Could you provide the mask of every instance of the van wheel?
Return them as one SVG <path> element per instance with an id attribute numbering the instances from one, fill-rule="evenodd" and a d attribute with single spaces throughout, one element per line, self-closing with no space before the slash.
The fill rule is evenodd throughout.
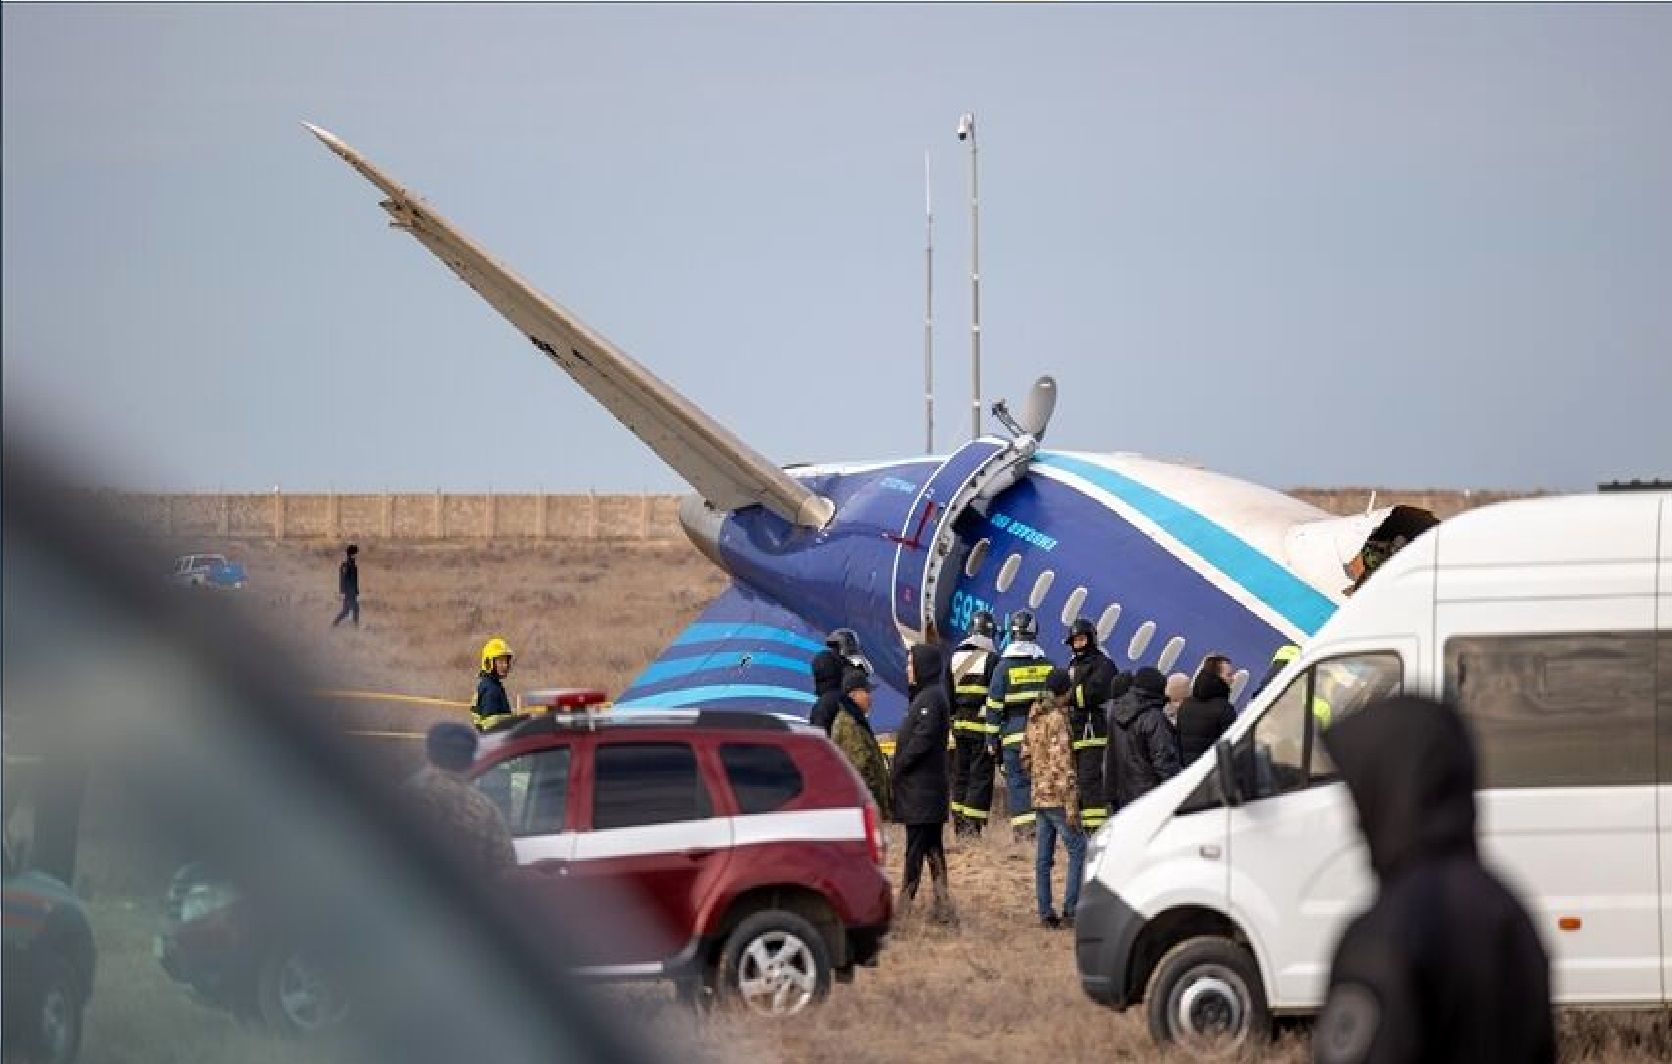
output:
<path id="1" fill-rule="evenodd" d="M 776 1017 L 793 1016 L 822 1001 L 829 993 L 832 971 L 828 948 L 821 933 L 805 918 L 790 912 L 772 910 L 756 913 L 743 920 L 728 938 L 722 952 L 719 976 L 720 990 L 728 1001 L 737 1002 L 755 1014 Z"/>
<path id="2" fill-rule="evenodd" d="M 1271 1020 L 1256 963 L 1247 949 L 1224 937 L 1206 936 L 1184 940 L 1166 953 L 1154 971 L 1146 990 L 1146 1012 L 1151 1035 L 1158 1043 L 1175 1044 L 1200 1057 L 1232 1057 L 1270 1039 Z"/>
<path id="3" fill-rule="evenodd" d="M 40 981 L 38 987 L 29 993 L 32 1000 L 32 1012 L 23 1040 L 26 1049 L 32 1054 L 29 1059 L 45 1064 L 68 1064 L 76 1058 L 81 1038 L 84 999 L 73 969 L 64 960 L 53 958 L 42 963 L 36 974 Z"/>

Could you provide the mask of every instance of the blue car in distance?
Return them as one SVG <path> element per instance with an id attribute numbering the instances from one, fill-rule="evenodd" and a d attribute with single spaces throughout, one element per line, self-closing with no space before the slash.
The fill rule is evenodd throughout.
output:
<path id="1" fill-rule="evenodd" d="M 223 554 L 187 554 L 177 558 L 170 576 L 171 582 L 177 586 L 229 590 L 239 590 L 244 588 L 247 581 L 245 569 L 241 564 L 229 561 Z"/>

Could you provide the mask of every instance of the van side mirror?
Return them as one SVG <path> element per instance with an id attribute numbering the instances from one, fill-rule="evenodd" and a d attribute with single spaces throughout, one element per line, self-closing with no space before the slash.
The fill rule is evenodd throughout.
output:
<path id="1" fill-rule="evenodd" d="M 1216 770 L 1220 791 L 1227 806 L 1234 807 L 1243 803 L 1243 797 L 1237 784 L 1232 747 L 1230 741 L 1221 739 L 1214 747 Z"/>

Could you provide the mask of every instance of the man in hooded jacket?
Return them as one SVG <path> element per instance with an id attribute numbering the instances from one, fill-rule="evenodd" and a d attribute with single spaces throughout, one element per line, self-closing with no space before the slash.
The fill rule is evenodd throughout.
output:
<path id="1" fill-rule="evenodd" d="M 1468 731 L 1454 708 L 1420 699 L 1400 696 L 1339 719 L 1323 732 L 1322 742 L 1351 793 L 1379 886 L 1374 905 L 1350 924 L 1338 944 L 1332 965 L 1329 994 L 1312 1040 L 1318 1064 L 1474 1064 L 1551 1062 L 1556 1056 L 1548 981 L 1548 961 L 1531 920 L 1517 900 L 1479 860 L 1475 836 L 1475 762 Z"/>
<path id="2" fill-rule="evenodd" d="M 881 817 L 888 817 L 892 812 L 889 772 L 886 759 L 869 721 L 873 685 L 868 674 L 861 669 L 849 668 L 844 675 L 841 695 L 830 731 L 831 741 L 843 752 L 865 783 Z"/>
<path id="3" fill-rule="evenodd" d="M 1179 772 L 1180 766 L 1176 734 L 1165 718 L 1165 677 L 1158 669 L 1147 666 L 1136 670 L 1130 689 L 1112 704 L 1109 717 L 1110 725 L 1104 772 L 1112 812 L 1124 807 Z"/>
<path id="4" fill-rule="evenodd" d="M 1180 704 L 1177 717 L 1177 732 L 1181 765 L 1186 767 L 1211 749 L 1235 721 L 1236 713 L 1230 702 L 1229 674 L 1232 668 L 1230 660 L 1220 655 L 1213 655 L 1206 660 L 1192 683 L 1191 695 Z"/>
<path id="5" fill-rule="evenodd" d="M 907 909 L 917 896 L 923 864 L 928 863 L 934 894 L 934 918 L 943 922 L 953 918 L 942 831 L 950 809 L 947 749 L 950 726 L 950 709 L 945 683 L 944 663 L 940 648 L 930 644 L 916 644 L 908 652 L 907 675 L 910 704 L 897 730 L 891 781 L 895 819 L 905 826 L 906 844 L 904 871 L 898 908 Z"/>

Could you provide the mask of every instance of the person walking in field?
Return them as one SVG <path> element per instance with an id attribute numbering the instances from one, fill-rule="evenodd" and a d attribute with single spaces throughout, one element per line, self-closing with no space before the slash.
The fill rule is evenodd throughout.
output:
<path id="1" fill-rule="evenodd" d="M 352 615 L 354 626 L 358 628 L 360 623 L 359 586 L 357 560 L 358 548 L 354 543 L 346 546 L 345 558 L 339 565 L 339 593 L 342 597 L 342 607 L 332 623 L 333 629 L 346 618 Z"/>

